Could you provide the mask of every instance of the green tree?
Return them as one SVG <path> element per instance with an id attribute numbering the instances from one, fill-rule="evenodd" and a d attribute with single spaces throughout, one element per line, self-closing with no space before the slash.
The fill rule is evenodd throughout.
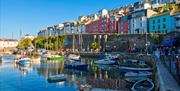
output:
<path id="1" fill-rule="evenodd" d="M 32 47 L 33 48 L 34 47 L 31 39 L 27 38 L 26 39 L 22 39 L 19 43 L 17 47 L 17 48 L 22 49 L 27 49 L 28 47 Z"/>
<path id="2" fill-rule="evenodd" d="M 152 34 L 150 35 L 152 40 L 151 42 L 155 44 L 159 44 L 161 40 L 160 39 L 160 35 L 158 34 Z"/>
<path id="3" fill-rule="evenodd" d="M 95 50 L 96 49 L 100 48 L 100 45 L 95 41 L 91 44 L 91 48 Z"/>

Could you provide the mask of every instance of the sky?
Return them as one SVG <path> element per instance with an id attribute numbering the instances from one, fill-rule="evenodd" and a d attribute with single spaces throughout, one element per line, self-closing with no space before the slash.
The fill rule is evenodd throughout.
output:
<path id="1" fill-rule="evenodd" d="M 77 20 L 79 15 L 87 15 L 95 13 L 102 9 L 111 9 L 125 5 L 128 5 L 138 1 L 143 1 L 141 0 L 0 0 L 0 38 L 14 38 L 18 39 L 19 38 L 26 34 L 30 34 L 36 36 L 39 30 L 44 29 L 49 26 L 51 26 L 65 22 L 73 20 Z"/>

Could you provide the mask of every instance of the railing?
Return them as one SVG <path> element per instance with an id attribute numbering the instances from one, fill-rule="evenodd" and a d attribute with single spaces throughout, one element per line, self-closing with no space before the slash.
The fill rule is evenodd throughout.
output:
<path id="1" fill-rule="evenodd" d="M 172 75 L 177 81 L 180 86 L 180 54 L 171 54 L 169 55 L 161 55 L 160 58 L 169 71 Z"/>

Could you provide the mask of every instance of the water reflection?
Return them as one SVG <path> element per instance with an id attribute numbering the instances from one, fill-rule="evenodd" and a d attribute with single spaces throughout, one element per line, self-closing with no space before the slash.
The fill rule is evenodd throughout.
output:
<path id="1" fill-rule="evenodd" d="M 90 90 L 94 88 L 112 89 L 119 90 L 127 90 L 130 88 L 127 88 L 125 80 L 121 78 L 122 73 L 119 72 L 119 70 L 117 70 L 115 64 L 113 67 L 113 65 L 111 66 L 93 65 L 93 62 L 97 59 L 92 59 L 86 58 L 82 59 L 83 62 L 90 65 L 90 67 L 88 71 L 81 71 L 69 69 L 64 68 L 64 62 L 56 62 L 52 61 L 42 62 L 39 64 L 33 64 L 26 66 L 21 66 L 17 64 L 13 63 L 11 63 L 15 65 L 11 67 L 20 71 L 14 74 L 20 74 L 20 77 L 23 78 L 29 78 L 27 82 L 35 81 L 36 80 L 40 80 L 39 82 L 33 83 L 33 84 L 37 85 L 38 88 L 38 84 L 42 83 L 48 86 L 55 85 L 54 88 L 68 88 L 70 87 L 74 89 L 74 91 L 81 88 L 82 87 L 88 87 L 89 89 Z M 62 81 L 54 83 L 48 83 L 47 78 L 53 75 L 57 75 L 59 74 L 65 74 L 67 79 L 66 81 Z M 45 79 L 43 79 L 39 77 L 43 77 Z M 32 84 L 32 83 L 25 83 L 28 84 Z M 67 91 L 71 91 L 72 89 L 71 90 L 67 90 Z M 2 64 L 0 65 L 4 65 L 6 64 Z M 25 86 L 24 84 L 23 86 Z M 41 85 L 40 87 L 42 87 Z M 32 77 L 33 76 L 35 77 Z M 35 79 L 32 79 L 33 78 Z"/>

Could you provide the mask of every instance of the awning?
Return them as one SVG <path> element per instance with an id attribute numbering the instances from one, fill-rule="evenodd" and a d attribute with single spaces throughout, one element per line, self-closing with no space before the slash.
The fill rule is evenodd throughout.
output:
<path id="1" fill-rule="evenodd" d="M 173 41 L 169 41 L 165 42 L 161 44 L 160 43 L 160 47 L 164 47 L 173 46 Z"/>

